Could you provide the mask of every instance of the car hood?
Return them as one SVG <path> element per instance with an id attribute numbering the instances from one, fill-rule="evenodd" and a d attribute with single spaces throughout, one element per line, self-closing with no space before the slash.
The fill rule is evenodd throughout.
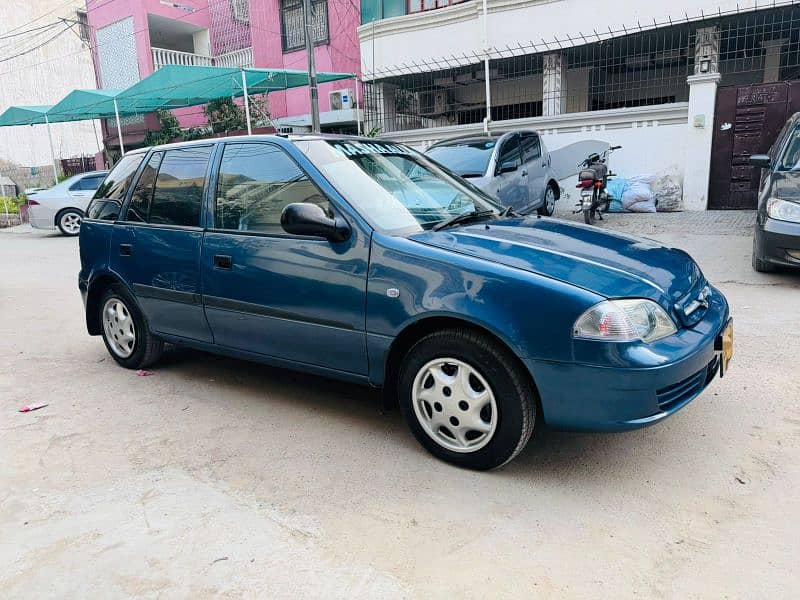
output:
<path id="1" fill-rule="evenodd" d="M 776 197 L 780 199 L 789 201 L 800 202 L 800 172 L 776 172 L 773 176 L 773 191 L 772 196 Z"/>
<path id="2" fill-rule="evenodd" d="M 501 220 L 439 231 L 427 231 L 410 236 L 418 242 L 528 271 L 584 288 L 605 297 L 645 297 L 656 301 L 669 311 L 703 281 L 702 273 L 692 258 L 683 251 L 663 246 L 656 242 L 557 219 L 518 218 Z"/>
<path id="3" fill-rule="evenodd" d="M 492 181 L 491 177 L 485 175 L 483 176 L 470 176 L 465 178 L 468 182 L 482 190 L 484 190 L 490 185 Z"/>

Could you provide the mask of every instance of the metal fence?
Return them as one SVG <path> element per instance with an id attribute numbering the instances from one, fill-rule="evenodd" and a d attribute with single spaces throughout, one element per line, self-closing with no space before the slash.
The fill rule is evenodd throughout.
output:
<path id="1" fill-rule="evenodd" d="M 559 114 L 685 102 L 689 95 L 688 77 L 695 74 L 721 72 L 721 85 L 742 85 L 800 78 L 800 7 L 794 1 L 765 11 L 724 13 L 693 19 L 636 25 L 615 30 L 586 32 L 565 39 L 493 48 L 489 53 L 492 121 L 499 121 Z M 364 75 L 364 111 L 368 129 L 375 127 L 384 132 L 482 122 L 486 116 L 484 54 L 476 53 L 400 65 Z"/>

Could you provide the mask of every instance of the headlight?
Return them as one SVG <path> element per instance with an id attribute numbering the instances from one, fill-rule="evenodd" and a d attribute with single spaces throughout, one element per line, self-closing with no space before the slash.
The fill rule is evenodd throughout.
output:
<path id="1" fill-rule="evenodd" d="M 766 211 L 769 217 L 778 220 L 800 223 L 800 203 L 787 201 L 776 198 L 768 198 L 766 205 Z"/>
<path id="2" fill-rule="evenodd" d="M 641 340 L 645 342 L 651 342 L 673 334 L 677 331 L 675 324 L 665 311 L 655 302 L 645 299 L 621 299 L 604 301 L 594 306 L 581 315 L 576 322 L 573 329 L 573 337 L 578 338 L 608 341 L 628 341 Z"/>

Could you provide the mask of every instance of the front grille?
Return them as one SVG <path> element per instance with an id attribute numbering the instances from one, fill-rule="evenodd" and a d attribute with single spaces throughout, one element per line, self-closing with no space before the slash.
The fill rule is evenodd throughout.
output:
<path id="1" fill-rule="evenodd" d="M 696 395 L 713 379 L 717 372 L 719 359 L 716 355 L 713 360 L 704 368 L 691 376 L 671 385 L 661 389 L 656 392 L 658 405 L 662 411 L 667 411 L 676 406 L 690 399 Z"/>

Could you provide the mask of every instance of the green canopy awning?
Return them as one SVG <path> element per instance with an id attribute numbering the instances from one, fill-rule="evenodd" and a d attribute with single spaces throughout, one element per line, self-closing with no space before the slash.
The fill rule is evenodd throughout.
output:
<path id="1" fill-rule="evenodd" d="M 11 106 L 0 115 L 0 127 L 25 125 L 42 124 L 46 123 L 45 115 L 52 106 L 47 105 L 40 106 Z"/>
<path id="2" fill-rule="evenodd" d="M 214 67 L 199 66 L 167 65 L 125 90 L 74 90 L 53 106 L 11 106 L 0 117 L 0 127 L 6 126 L 40 124 L 45 123 L 45 114 L 51 123 L 115 117 L 114 100 L 116 99 L 120 116 L 138 115 L 162 109 L 189 107 L 204 104 L 219 98 L 244 96 L 243 75 L 246 81 L 248 94 L 259 94 L 310 85 L 308 73 L 300 70 Z M 347 73 L 320 72 L 317 76 L 318 84 L 354 78 L 355 74 Z"/>
<path id="3" fill-rule="evenodd" d="M 243 75 L 246 81 L 248 94 L 258 94 L 309 85 L 309 78 L 306 71 L 275 69 L 243 69 L 226 67 L 167 65 L 123 91 L 116 96 L 120 114 L 143 113 L 161 109 L 169 109 L 201 105 L 220 98 L 244 96 Z M 322 72 L 317 75 L 319 83 L 355 78 L 355 74 Z"/>
<path id="4" fill-rule="evenodd" d="M 115 116 L 114 98 L 120 94 L 122 90 L 107 90 L 103 89 L 93 90 L 79 89 L 71 92 L 47 111 L 48 118 L 52 122 L 106 118 Z"/>

